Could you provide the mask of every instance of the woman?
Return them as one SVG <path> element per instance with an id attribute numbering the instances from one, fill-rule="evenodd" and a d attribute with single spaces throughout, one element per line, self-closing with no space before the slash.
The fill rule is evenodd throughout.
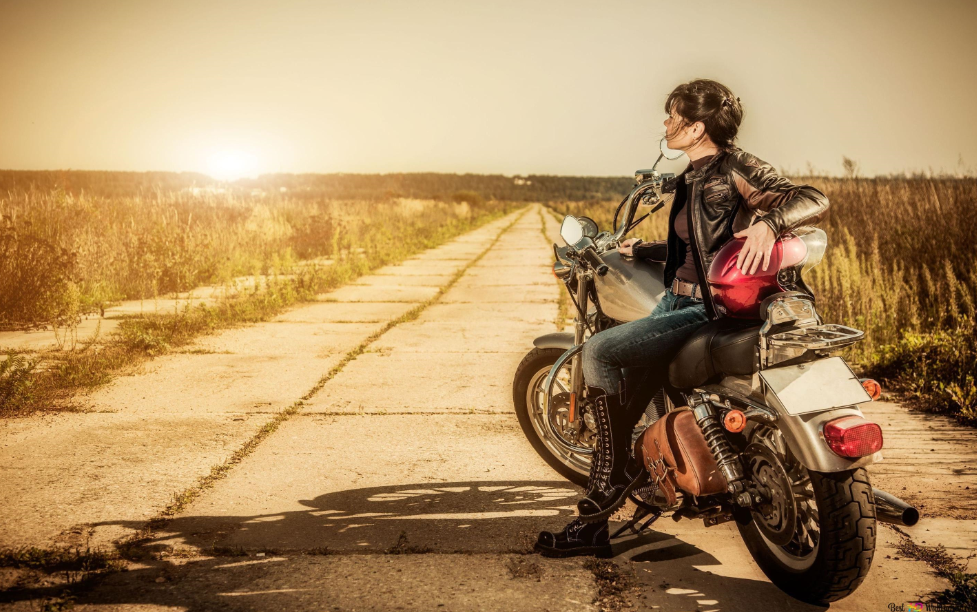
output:
<path id="1" fill-rule="evenodd" d="M 650 316 L 597 333 L 585 343 L 582 355 L 584 377 L 596 412 L 597 440 L 586 496 L 577 504 L 580 515 L 559 533 L 541 532 L 535 549 L 546 556 L 611 555 L 607 518 L 624 503 L 631 490 L 647 481 L 647 473 L 631 455 L 632 431 L 649 401 L 648 389 L 655 390 L 664 384 L 669 362 L 686 340 L 703 324 L 722 315 L 714 308 L 705 278 L 713 257 L 733 236 L 746 239 L 736 263 L 741 271 L 752 274 L 760 267 L 767 270 L 773 246 L 779 236 L 799 226 L 815 224 L 827 211 L 827 198 L 813 187 L 795 184 L 778 175 L 772 166 L 733 146 L 743 114 L 740 101 L 726 86 L 714 81 L 701 79 L 677 86 L 665 101 L 667 146 L 686 152 L 692 164 L 678 177 L 669 219 L 664 278 L 667 291 Z M 622 241 L 618 251 L 627 256 L 644 256 L 653 250 L 636 238 Z"/>

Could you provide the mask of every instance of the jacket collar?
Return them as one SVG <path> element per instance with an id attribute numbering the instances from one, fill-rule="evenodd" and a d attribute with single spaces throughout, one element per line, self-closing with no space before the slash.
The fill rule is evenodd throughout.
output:
<path id="1" fill-rule="evenodd" d="M 689 184 L 699 180 L 712 173 L 719 163 L 724 159 L 728 152 L 724 150 L 720 150 L 705 166 L 697 170 L 693 170 L 691 163 L 687 166 L 685 171 L 680 176 L 684 177 L 685 183 Z"/>

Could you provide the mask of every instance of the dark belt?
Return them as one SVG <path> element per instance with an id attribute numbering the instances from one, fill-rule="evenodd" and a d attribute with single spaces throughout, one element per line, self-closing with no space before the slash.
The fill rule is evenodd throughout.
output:
<path id="1" fill-rule="evenodd" d="M 686 296 L 696 300 L 702 300 L 702 295 L 701 286 L 696 283 L 692 283 L 681 280 L 676 277 L 671 286 L 671 290 L 675 295 L 682 296 Z"/>

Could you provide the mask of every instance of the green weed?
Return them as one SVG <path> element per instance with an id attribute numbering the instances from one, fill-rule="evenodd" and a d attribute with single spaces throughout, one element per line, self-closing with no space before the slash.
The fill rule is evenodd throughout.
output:
<path id="1" fill-rule="evenodd" d="M 899 390 L 908 394 L 913 405 L 929 411 L 954 415 L 963 423 L 977 426 L 977 388 L 974 377 L 977 372 L 977 336 L 973 319 L 961 319 L 957 327 L 928 333 L 911 331 L 905 332 L 896 343 L 883 346 L 877 351 L 868 370 L 873 376 L 890 381 Z"/>
<path id="2" fill-rule="evenodd" d="M 35 384 L 37 361 L 16 353 L 8 353 L 5 360 L 0 361 L 0 406 L 8 407 L 12 410 L 16 410 L 25 405 L 29 405 L 33 402 L 36 393 Z"/>

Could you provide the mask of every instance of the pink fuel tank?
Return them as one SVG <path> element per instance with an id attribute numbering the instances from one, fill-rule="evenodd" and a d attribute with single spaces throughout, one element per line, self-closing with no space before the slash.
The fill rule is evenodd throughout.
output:
<path id="1" fill-rule="evenodd" d="M 736 266 L 736 260 L 745 242 L 744 238 L 735 238 L 721 248 L 713 260 L 708 273 L 708 279 L 711 293 L 715 307 L 723 316 L 744 319 L 760 319 L 759 306 L 762 300 L 775 293 L 788 290 L 779 283 L 778 276 L 781 270 L 798 266 L 805 262 L 808 252 L 807 246 L 803 240 L 789 233 L 775 242 L 767 270 L 762 270 L 762 262 L 753 275 L 741 272 Z"/>

